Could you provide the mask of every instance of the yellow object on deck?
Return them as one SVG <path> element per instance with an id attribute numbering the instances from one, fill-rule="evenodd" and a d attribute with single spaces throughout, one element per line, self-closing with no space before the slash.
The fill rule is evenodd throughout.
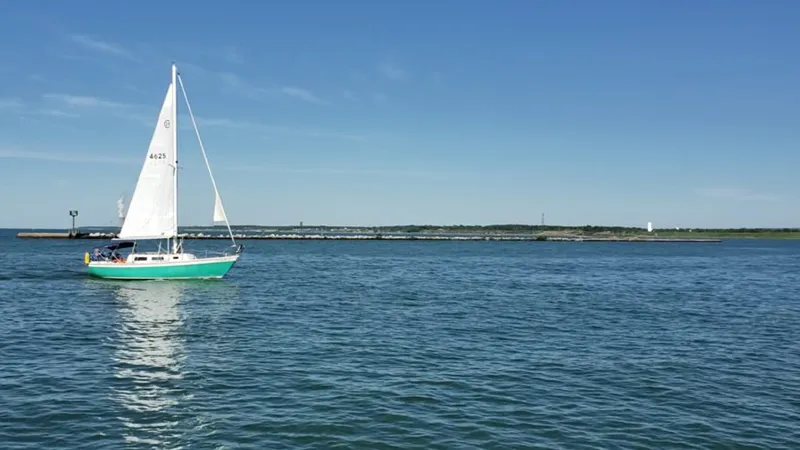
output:
<path id="1" fill-rule="evenodd" d="M 90 261 L 90 257 L 89 252 L 86 252 L 84 256 L 84 261 L 85 265 L 88 265 Z"/>

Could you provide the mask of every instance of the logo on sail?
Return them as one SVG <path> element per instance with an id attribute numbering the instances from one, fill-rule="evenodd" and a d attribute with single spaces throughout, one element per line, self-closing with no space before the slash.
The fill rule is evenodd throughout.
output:
<path id="1" fill-rule="evenodd" d="M 164 126 L 165 128 L 169 128 L 170 126 L 170 122 L 168 119 L 164 121 Z"/>

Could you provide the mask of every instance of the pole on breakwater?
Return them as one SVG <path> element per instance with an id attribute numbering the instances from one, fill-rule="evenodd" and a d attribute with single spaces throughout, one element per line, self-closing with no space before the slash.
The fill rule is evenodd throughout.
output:
<path id="1" fill-rule="evenodd" d="M 72 219 L 72 226 L 69 235 L 70 239 L 71 238 L 77 237 L 76 226 L 76 218 L 78 215 L 78 210 L 70 210 L 69 213 Z"/>

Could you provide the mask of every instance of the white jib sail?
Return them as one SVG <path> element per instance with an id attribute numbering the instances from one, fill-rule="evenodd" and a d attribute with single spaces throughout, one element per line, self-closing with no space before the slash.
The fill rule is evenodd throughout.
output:
<path id="1" fill-rule="evenodd" d="M 177 235 L 177 220 L 175 186 L 174 180 L 177 167 L 175 142 L 173 134 L 177 124 L 173 123 L 175 115 L 175 86 L 171 83 L 167 91 L 139 178 L 134 192 L 131 198 L 124 224 L 117 239 L 158 239 L 171 238 Z"/>
<path id="2" fill-rule="evenodd" d="M 227 223 L 227 218 L 219 195 L 215 195 L 215 202 L 213 220 L 216 224 L 222 222 Z"/>

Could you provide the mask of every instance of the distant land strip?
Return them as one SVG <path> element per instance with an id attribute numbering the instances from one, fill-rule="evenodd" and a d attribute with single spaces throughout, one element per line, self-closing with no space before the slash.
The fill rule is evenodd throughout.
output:
<path id="1" fill-rule="evenodd" d="M 395 240 L 450 240 L 543 241 L 603 241 L 608 242 L 621 241 L 654 242 L 668 241 L 699 242 L 718 241 L 722 239 L 800 239 L 800 228 L 658 228 L 651 232 L 639 227 L 603 226 L 572 226 L 502 224 L 498 225 L 426 225 L 365 226 L 339 226 L 317 225 L 291 226 L 238 225 L 231 227 L 236 239 L 321 239 L 374 240 L 378 239 Z M 76 235 L 66 231 L 23 231 L 16 235 L 21 238 L 48 238 L 111 239 L 119 228 L 105 227 L 79 227 Z M 229 236 L 225 226 L 182 226 L 180 231 L 187 239 L 224 239 Z"/>
<path id="2" fill-rule="evenodd" d="M 251 231 L 298 232 L 311 233 L 315 232 L 338 233 L 364 233 L 369 232 L 386 234 L 390 233 L 439 234 L 523 234 L 595 236 L 627 236 L 644 235 L 658 237 L 675 237 L 784 238 L 800 238 L 800 228 L 655 228 L 651 233 L 640 227 L 589 225 L 580 226 L 552 225 L 500 224 L 492 225 L 419 225 L 367 226 L 333 226 L 323 225 L 287 226 L 239 225 L 231 228 L 243 232 Z M 225 227 L 197 227 L 186 227 L 187 231 L 203 230 L 226 231 Z"/>

